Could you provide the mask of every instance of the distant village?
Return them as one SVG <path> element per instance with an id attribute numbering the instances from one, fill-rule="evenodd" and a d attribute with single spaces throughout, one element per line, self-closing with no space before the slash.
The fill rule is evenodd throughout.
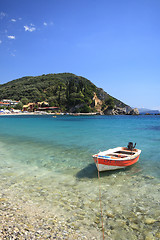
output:
<path id="1" fill-rule="evenodd" d="M 31 103 L 26 104 L 28 105 L 23 105 L 21 108 L 23 109 L 19 109 L 18 105 L 20 105 L 20 101 L 16 101 L 9 99 L 4 99 L 0 101 L 0 114 L 17 113 L 23 113 L 36 112 L 40 111 L 38 112 L 58 112 L 59 110 L 59 108 L 57 107 L 50 107 L 48 102 L 42 101 L 44 102 Z"/>
<path id="2" fill-rule="evenodd" d="M 25 105 L 23 105 L 20 101 L 16 101 L 9 99 L 4 99 L 0 101 L 0 115 L 4 115 L 25 114 L 45 114 L 64 115 L 76 115 L 74 116 L 83 115 L 95 115 L 100 114 L 98 112 L 92 113 L 63 113 L 61 112 L 59 107 L 52 107 L 48 105 L 50 104 L 44 101 L 43 102 L 29 103 Z"/>
<path id="3" fill-rule="evenodd" d="M 59 107 L 49 106 L 49 103 L 45 101 L 42 102 L 30 103 L 23 105 L 21 101 L 17 101 L 9 99 L 2 99 L 4 100 L 0 100 L 0 115 L 13 114 L 25 114 L 23 113 L 30 114 L 51 114 L 62 115 L 66 114 L 73 115 L 95 115 L 100 114 L 101 116 L 100 112 L 84 113 L 62 113 Z M 143 112 L 139 113 L 138 111 L 136 114 L 135 110 L 139 111 L 137 110 L 139 109 L 134 109 L 129 112 L 134 112 L 128 115 L 137 115 L 141 114 L 146 115 L 160 115 L 160 112 L 156 113 L 154 111 L 150 113 L 148 112 Z M 122 110 L 119 108 L 115 108 L 117 109 L 113 109 L 112 112 L 115 111 L 119 110 L 118 109 Z M 118 114 L 108 114 L 111 115 L 123 115 L 120 113 Z"/>

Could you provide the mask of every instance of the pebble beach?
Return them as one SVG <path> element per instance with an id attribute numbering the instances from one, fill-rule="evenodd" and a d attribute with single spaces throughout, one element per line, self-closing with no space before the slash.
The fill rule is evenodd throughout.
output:
<path id="1" fill-rule="evenodd" d="M 27 205 L 23 203 L 23 207 L 18 203 L 13 203 L 8 199 L 4 198 L 0 198 L 0 239 L 4 239 L 8 240 L 9 239 L 87 239 L 86 237 L 80 234 L 72 229 L 69 224 L 68 224 L 63 221 L 58 221 L 57 217 L 47 214 L 39 208 L 38 208 L 32 203 L 28 203 Z"/>
<path id="2" fill-rule="evenodd" d="M 76 194 L 64 192 L 62 198 L 56 198 L 50 192 L 47 202 L 44 201 L 44 197 L 47 191 L 40 181 L 34 184 L 34 191 L 32 192 L 30 188 L 31 182 L 26 182 L 28 190 L 19 192 L 20 185 L 16 187 L 16 182 L 13 190 L 10 186 L 6 191 L 8 184 L 4 181 L 1 188 L 0 207 L 0 239 L 98 239 L 102 239 L 102 227 L 98 193 L 94 195 L 91 183 L 87 186 L 91 188 L 85 196 L 77 190 Z M 109 177 L 110 184 L 105 185 L 104 178 L 100 179 L 101 183 L 101 191 L 104 228 L 105 239 L 135 239 L 156 240 L 160 238 L 160 223 L 159 194 L 160 186 L 156 180 L 151 176 L 131 177 L 124 188 L 123 186 L 126 178 L 125 174 L 120 176 L 119 177 L 119 184 L 117 184 L 116 174 Z M 77 187 L 77 184 L 73 181 L 71 184 L 74 191 Z M 36 188 L 42 189 L 40 194 L 34 192 Z M 144 188 L 144 180 L 148 184 L 147 188 Z M 54 195 L 59 191 L 55 187 L 54 191 Z M 30 200 L 28 197 L 28 192 L 30 192 Z M 154 191 L 152 195 L 150 195 L 150 191 Z M 52 198 L 52 203 L 48 200 Z M 152 185 L 154 181 L 154 190 Z M 127 187 L 129 191 L 125 191 Z M 38 198 L 37 202 L 34 198 Z M 64 204 L 66 200 L 68 204 Z M 3 190 L 5 185 L 7 187 Z M 59 213 L 56 213 L 57 209 Z"/>

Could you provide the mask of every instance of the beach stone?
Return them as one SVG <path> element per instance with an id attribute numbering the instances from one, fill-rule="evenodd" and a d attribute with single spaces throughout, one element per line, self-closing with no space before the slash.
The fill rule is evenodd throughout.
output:
<path id="1" fill-rule="evenodd" d="M 155 235 L 156 237 L 160 239 L 160 232 L 157 232 Z"/>
<path id="2" fill-rule="evenodd" d="M 155 240 L 155 238 L 152 233 L 151 234 L 150 232 L 146 234 L 145 239 L 146 240 Z"/>
<path id="3" fill-rule="evenodd" d="M 94 221 L 97 225 L 98 224 L 100 223 L 100 218 L 98 217 L 96 217 Z"/>
<path id="4" fill-rule="evenodd" d="M 33 226 L 30 224 L 28 224 L 26 228 L 27 229 L 32 231 L 33 230 L 34 230 Z"/>
<path id="5" fill-rule="evenodd" d="M 83 215 L 79 215 L 78 218 L 79 220 L 83 220 L 84 218 L 84 216 Z"/>
<path id="6" fill-rule="evenodd" d="M 8 200 L 4 198 L 0 198 L 0 202 L 4 202 Z"/>
<path id="7" fill-rule="evenodd" d="M 117 214 L 121 215 L 122 214 L 122 210 L 121 207 L 116 207 L 116 209 L 115 209 L 117 213 Z"/>
<path id="8" fill-rule="evenodd" d="M 132 222 L 136 224 L 138 224 L 138 220 L 136 216 L 136 214 L 134 218 L 132 218 L 134 217 L 128 218 L 130 222 Z"/>
<path id="9" fill-rule="evenodd" d="M 72 227 L 73 226 L 75 230 L 79 230 L 80 226 L 80 223 L 74 222 L 76 223 L 72 223 Z"/>
<path id="10" fill-rule="evenodd" d="M 19 230 L 16 226 L 14 229 L 15 232 L 18 232 Z"/>
<path id="11" fill-rule="evenodd" d="M 154 177 L 152 176 L 147 175 L 143 176 L 145 179 L 154 179 Z"/>
<path id="12" fill-rule="evenodd" d="M 115 217 L 112 212 L 107 211 L 106 214 L 106 216 L 110 218 L 114 218 Z"/>
<path id="13" fill-rule="evenodd" d="M 146 218 L 144 221 L 144 223 L 148 224 L 152 224 L 156 222 L 158 220 L 156 220 L 152 218 Z"/>
<path id="14" fill-rule="evenodd" d="M 124 228 L 124 227 L 128 227 L 127 226 L 125 221 L 121 219 L 117 219 L 116 221 L 116 225 L 117 223 L 119 227 L 120 226 Z"/>
<path id="15" fill-rule="evenodd" d="M 137 209 L 137 211 L 143 214 L 147 211 L 146 210 L 144 207 L 138 206 Z"/>
<path id="16" fill-rule="evenodd" d="M 130 227 L 135 230 L 139 230 L 139 228 L 137 224 L 133 223 L 132 224 L 131 222 Z"/>

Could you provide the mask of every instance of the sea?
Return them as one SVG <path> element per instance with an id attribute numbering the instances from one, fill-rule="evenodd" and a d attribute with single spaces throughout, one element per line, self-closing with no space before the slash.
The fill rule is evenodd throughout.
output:
<path id="1" fill-rule="evenodd" d="M 60 221 L 64 221 L 73 229 L 78 232 L 83 234 L 88 239 L 103 239 L 103 232 L 106 239 L 160 239 L 160 137 L 160 115 L 120 116 L 78 116 L 28 115 L 23 116 L 16 115 L 14 116 L 0 116 L 0 198 L 7 197 L 14 201 L 24 205 L 29 202 L 38 208 L 42 208 L 44 212 L 51 214 L 56 215 Z M 102 172 L 98 179 L 98 173 L 95 165 L 93 161 L 92 155 L 101 151 L 120 146 L 127 146 L 129 142 L 136 143 L 136 147 L 142 151 L 138 162 L 132 166 L 121 170 Z"/>

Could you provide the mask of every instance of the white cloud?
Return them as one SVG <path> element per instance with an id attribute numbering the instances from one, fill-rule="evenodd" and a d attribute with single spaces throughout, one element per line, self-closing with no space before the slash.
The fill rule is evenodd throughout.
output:
<path id="1" fill-rule="evenodd" d="M 12 22 L 16 22 L 16 19 L 11 19 Z"/>
<path id="2" fill-rule="evenodd" d="M 15 36 L 8 36 L 9 39 L 15 39 Z"/>
<path id="3" fill-rule="evenodd" d="M 30 26 L 25 25 L 24 27 L 25 31 L 27 31 L 32 32 L 36 30 L 35 26 L 32 24 L 30 24 Z"/>
<path id="4" fill-rule="evenodd" d="M 45 22 L 42 24 L 45 26 L 49 25 Z"/>
<path id="5" fill-rule="evenodd" d="M 11 56 L 13 57 L 17 56 L 13 53 L 11 53 Z"/>
<path id="6" fill-rule="evenodd" d="M 0 12 L 0 19 L 3 19 L 6 15 L 7 17 L 7 14 L 3 12 Z"/>
<path id="7" fill-rule="evenodd" d="M 0 40 L 0 45 L 2 42 L 2 40 Z"/>

